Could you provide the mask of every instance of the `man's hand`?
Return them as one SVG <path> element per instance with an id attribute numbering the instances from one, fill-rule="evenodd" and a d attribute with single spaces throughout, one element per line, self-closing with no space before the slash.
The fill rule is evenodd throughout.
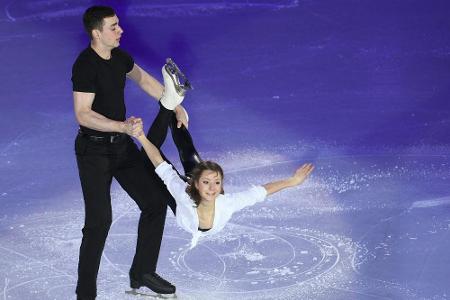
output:
<path id="1" fill-rule="evenodd" d="M 186 128 L 187 130 L 188 126 L 189 118 L 186 110 L 180 105 L 179 105 L 175 108 L 174 112 L 175 111 L 177 122 L 177 128 L 180 128 L 183 124 Z"/>
<path id="2" fill-rule="evenodd" d="M 141 118 L 137 118 L 133 116 L 130 117 L 123 122 L 123 129 L 124 133 L 136 138 L 140 135 L 143 134 L 143 123 Z"/>

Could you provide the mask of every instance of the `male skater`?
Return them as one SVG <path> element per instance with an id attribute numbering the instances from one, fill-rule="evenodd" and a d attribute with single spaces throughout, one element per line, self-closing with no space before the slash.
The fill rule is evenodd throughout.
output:
<path id="1" fill-rule="evenodd" d="M 112 220 L 110 189 L 112 178 L 116 179 L 122 187 L 138 205 L 141 211 L 138 232 L 136 251 L 130 271 L 130 284 L 133 289 L 145 286 L 160 294 L 175 294 L 175 287 L 155 273 L 166 214 L 168 194 L 161 182 L 155 175 L 145 170 L 140 152 L 130 137 L 143 129 L 141 119 L 132 117 L 126 119 L 125 114 L 124 92 L 126 77 L 131 78 L 150 96 L 160 100 L 160 104 L 166 108 L 175 111 L 179 122 L 187 126 L 187 117 L 183 108 L 178 105 L 183 96 L 178 94 L 168 72 L 163 68 L 164 86 L 137 65 L 129 54 L 118 48 L 123 31 L 119 24 L 119 20 L 112 8 L 104 6 L 94 6 L 87 9 L 83 16 L 84 27 L 91 39 L 89 47 L 82 51 L 74 63 L 72 71 L 73 94 L 75 115 L 80 127 L 75 143 L 75 149 L 85 207 L 85 219 L 78 266 L 77 299 L 96 299 L 96 280 L 103 249 Z"/>

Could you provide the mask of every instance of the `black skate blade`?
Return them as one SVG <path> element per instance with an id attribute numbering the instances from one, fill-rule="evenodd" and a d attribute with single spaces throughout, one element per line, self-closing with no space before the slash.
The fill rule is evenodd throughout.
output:
<path id="1" fill-rule="evenodd" d="M 176 78 L 176 85 L 181 89 L 185 91 L 192 90 L 193 88 L 186 76 L 184 75 L 175 63 L 171 58 L 167 58 L 166 61 L 166 69 L 170 74 Z"/>
<path id="2" fill-rule="evenodd" d="M 146 290 L 133 289 L 129 290 L 126 290 L 125 292 L 126 294 L 140 297 L 148 299 L 177 299 L 177 295 L 175 294 L 161 294 L 155 293 L 149 290 L 148 291 Z"/>

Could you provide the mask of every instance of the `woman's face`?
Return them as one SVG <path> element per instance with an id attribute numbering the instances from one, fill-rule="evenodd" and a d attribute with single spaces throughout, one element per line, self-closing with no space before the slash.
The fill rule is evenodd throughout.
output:
<path id="1" fill-rule="evenodd" d="M 195 182 L 195 186 L 198 190 L 202 201 L 208 202 L 215 201 L 215 200 L 222 190 L 222 179 L 219 173 L 215 171 L 208 170 L 204 170 L 201 174 L 199 181 Z"/>

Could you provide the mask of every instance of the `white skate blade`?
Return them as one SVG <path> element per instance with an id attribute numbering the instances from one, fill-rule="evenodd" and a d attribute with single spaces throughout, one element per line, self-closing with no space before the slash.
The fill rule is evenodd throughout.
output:
<path id="1" fill-rule="evenodd" d="M 133 289 L 129 290 L 126 290 L 125 293 L 130 295 L 147 298 L 148 299 L 177 299 L 177 298 L 176 294 L 163 294 L 155 293 L 149 290 Z"/>

